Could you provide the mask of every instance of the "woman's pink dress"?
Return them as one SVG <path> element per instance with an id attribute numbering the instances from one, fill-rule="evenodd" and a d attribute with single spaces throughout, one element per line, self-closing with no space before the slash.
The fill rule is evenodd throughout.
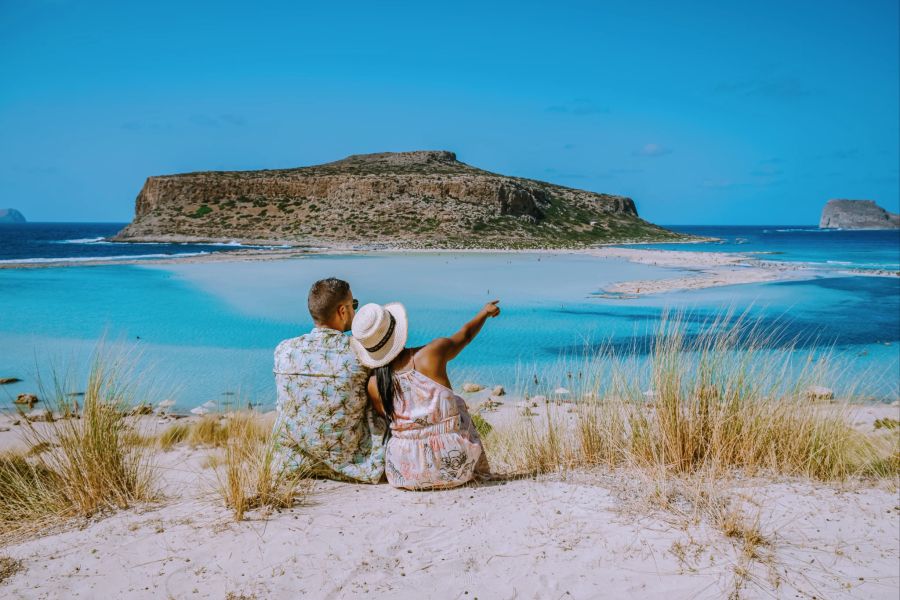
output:
<path id="1" fill-rule="evenodd" d="M 450 389 L 413 368 L 395 373 L 400 388 L 394 398 L 394 418 L 391 424 L 392 437 L 388 441 L 385 458 L 387 480 L 395 487 L 411 489 L 428 489 L 454 487 L 470 481 L 476 473 L 489 473 L 489 466 L 480 437 L 475 428 L 463 399 Z"/>

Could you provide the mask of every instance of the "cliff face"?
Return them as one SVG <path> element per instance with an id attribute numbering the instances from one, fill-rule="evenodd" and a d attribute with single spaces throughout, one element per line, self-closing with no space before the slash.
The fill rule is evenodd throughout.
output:
<path id="1" fill-rule="evenodd" d="M 22 213 L 15 209 L 9 208 L 11 209 L 0 209 L 0 223 L 25 223 L 27 222 L 25 218 Z"/>
<path id="2" fill-rule="evenodd" d="M 866 200 L 833 199 L 828 201 L 823 209 L 819 226 L 821 228 L 860 229 L 895 229 L 900 228 L 900 214 L 891 213 L 880 207 L 874 201 Z"/>
<path id="3" fill-rule="evenodd" d="M 200 240 L 232 240 L 320 245 L 387 245 L 401 247 L 569 247 L 601 242 L 641 239 L 673 239 L 679 236 L 640 219 L 631 198 L 577 190 L 538 181 L 493 174 L 461 163 L 451 151 L 424 151 L 357 155 L 332 163 L 295 169 L 234 172 L 203 172 L 148 178 L 137 198 L 135 220 L 114 238 L 120 241 Z"/>

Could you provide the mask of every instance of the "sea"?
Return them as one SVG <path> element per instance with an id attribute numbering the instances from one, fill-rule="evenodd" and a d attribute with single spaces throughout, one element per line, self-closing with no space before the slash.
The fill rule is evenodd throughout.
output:
<path id="1" fill-rule="evenodd" d="M 197 256 L 218 252 L 225 252 L 248 248 L 272 248 L 265 246 L 247 246 L 236 241 L 210 244 L 160 243 L 127 243 L 106 241 L 128 225 L 120 223 L 22 223 L 18 224 L 0 224 L 0 265 L 36 265 L 53 262 L 69 262 L 74 264 L 96 260 L 115 261 Z"/>
<path id="2" fill-rule="evenodd" d="M 224 408 L 252 404 L 266 409 L 274 404 L 273 350 L 281 340 L 302 334 L 312 327 L 305 298 L 311 282 L 328 275 L 347 279 L 360 303 L 403 301 L 410 316 L 410 345 L 453 333 L 489 300 L 499 299 L 502 312 L 450 366 L 453 384 L 472 381 L 528 393 L 572 385 L 600 352 L 633 356 L 638 366 L 647 357 L 655 333 L 665 319 L 680 318 L 691 334 L 722 315 L 743 315 L 764 330 L 776 331 L 768 351 L 797 366 L 821 360 L 832 366 L 819 384 L 871 401 L 892 402 L 900 398 L 900 277 L 873 275 L 900 270 L 900 231 L 826 231 L 803 225 L 729 226 L 671 226 L 674 230 L 716 239 L 706 243 L 642 245 L 696 252 L 733 251 L 758 254 L 762 259 L 801 263 L 812 270 L 809 279 L 681 291 L 636 298 L 608 297 L 600 292 L 615 282 L 673 277 L 689 271 L 563 252 L 469 252 L 313 254 L 283 260 L 156 263 L 153 259 L 230 252 L 246 247 L 239 244 L 132 244 L 107 242 L 125 223 L 32 223 L 0 226 L 0 265 L 25 268 L 0 268 L 0 377 L 16 377 L 23 381 L 0 387 L 0 408 L 9 409 L 17 393 L 50 394 L 54 381 L 63 381 L 67 391 L 82 391 L 86 372 L 97 355 L 124 361 L 134 379 L 138 398 L 155 401 L 171 397 L 183 411 L 211 400 Z M 651 386 L 649 366 L 635 372 L 641 387 Z M 66 267 L 33 268 L 50 261 L 66 261 Z"/>

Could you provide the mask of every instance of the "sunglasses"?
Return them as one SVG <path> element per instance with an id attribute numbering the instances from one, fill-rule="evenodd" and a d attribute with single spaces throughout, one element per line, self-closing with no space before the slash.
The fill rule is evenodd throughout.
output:
<path id="1" fill-rule="evenodd" d="M 356 310 L 357 310 L 359 306 L 359 302 L 357 299 L 353 298 L 351 304 L 353 309 Z"/>

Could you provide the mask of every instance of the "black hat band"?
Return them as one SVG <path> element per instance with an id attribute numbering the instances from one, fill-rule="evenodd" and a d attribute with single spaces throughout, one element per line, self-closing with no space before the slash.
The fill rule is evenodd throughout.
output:
<path id="1" fill-rule="evenodd" d="M 395 329 L 396 321 L 394 317 L 390 311 L 387 311 L 389 316 L 390 321 L 388 329 L 386 333 L 379 343 L 372 347 L 366 347 L 366 350 L 371 353 L 373 353 L 379 350 L 387 344 L 391 337 Z"/>

